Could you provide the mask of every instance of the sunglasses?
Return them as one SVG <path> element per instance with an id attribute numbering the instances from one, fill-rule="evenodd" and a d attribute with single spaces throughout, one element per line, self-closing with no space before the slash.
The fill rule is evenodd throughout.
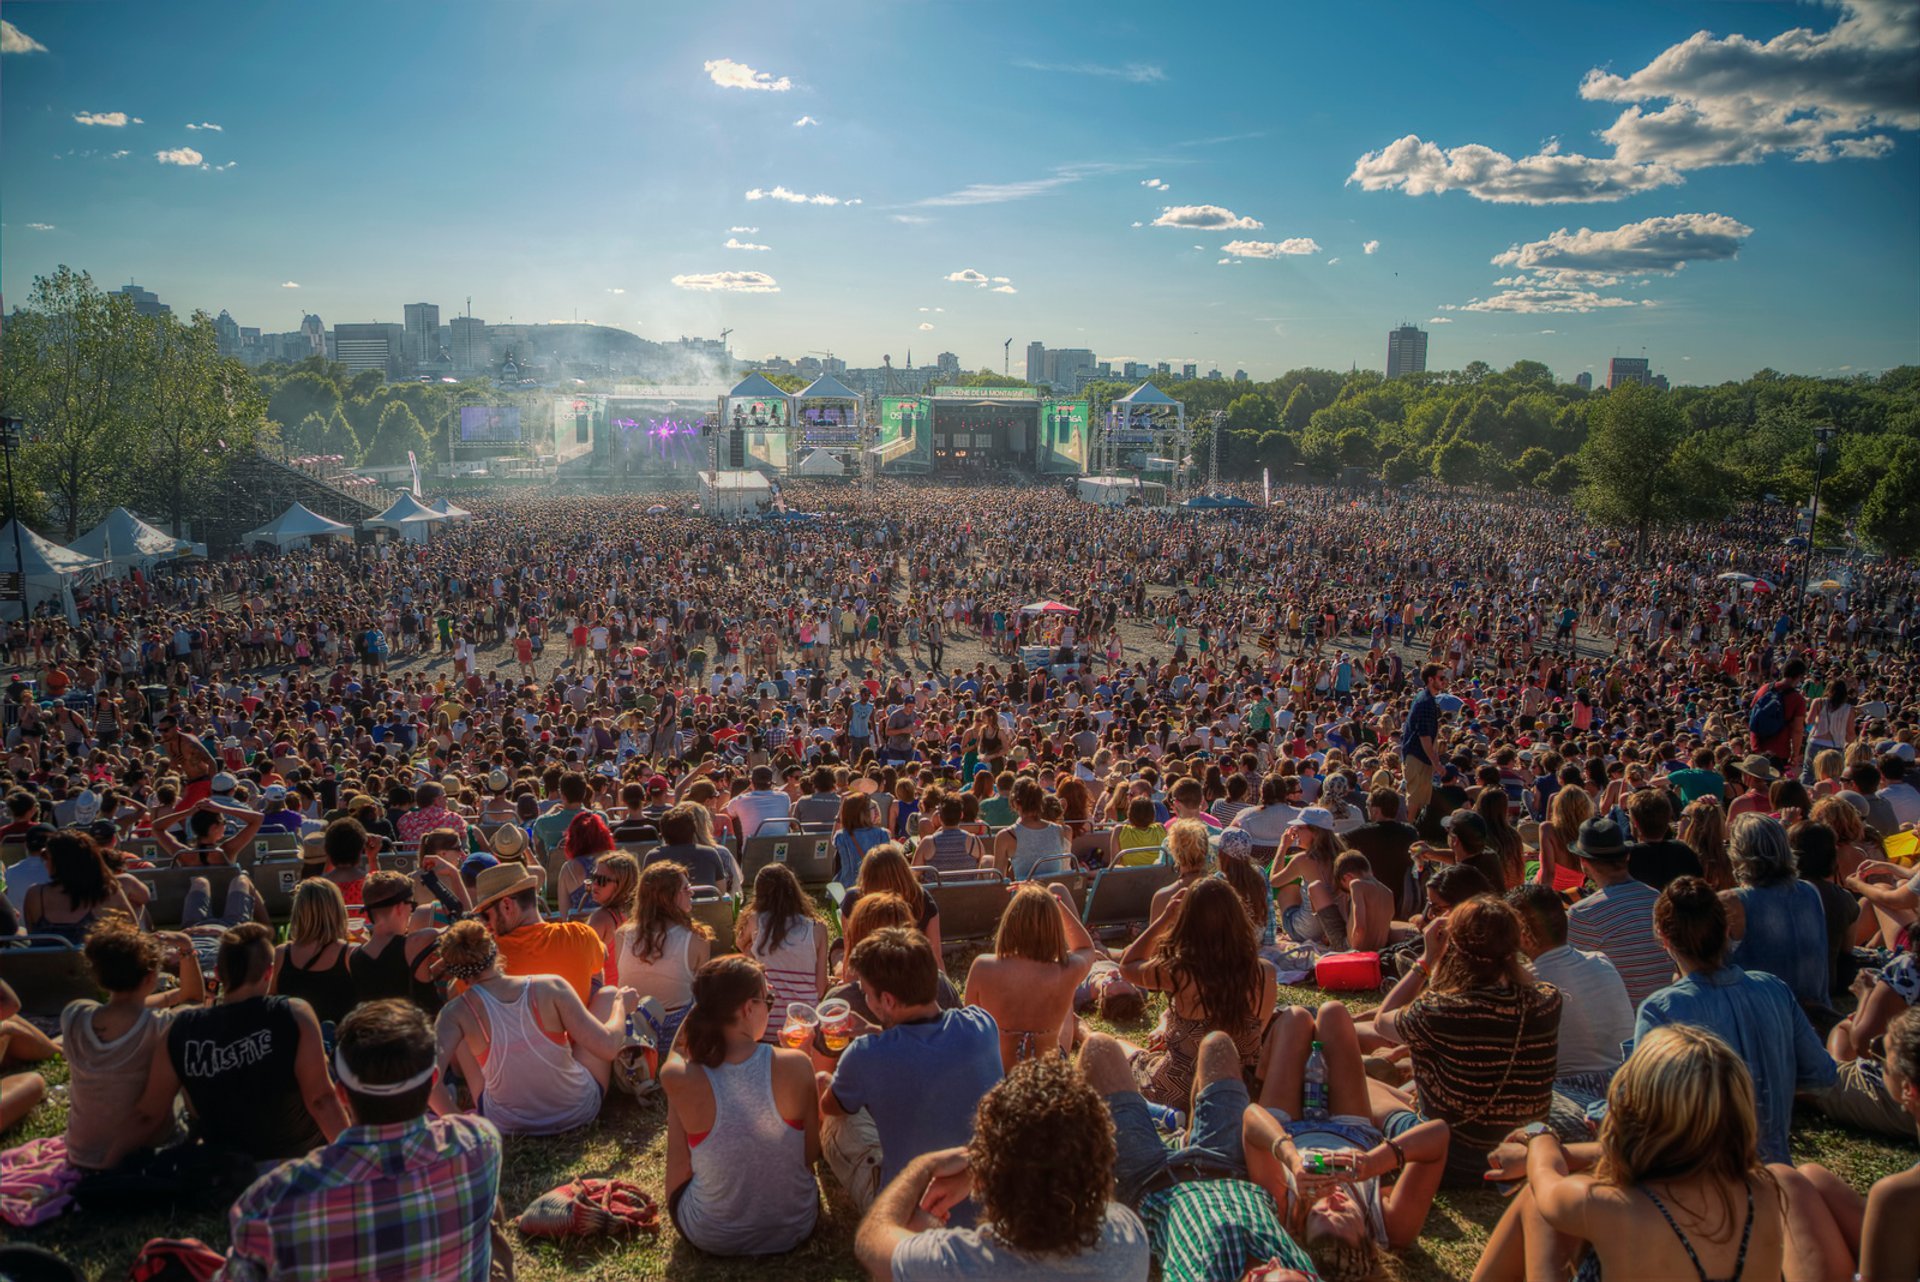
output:
<path id="1" fill-rule="evenodd" d="M 615 884 L 618 880 L 615 876 L 596 872 L 589 876 L 589 881 L 596 886 L 601 886 Z"/>

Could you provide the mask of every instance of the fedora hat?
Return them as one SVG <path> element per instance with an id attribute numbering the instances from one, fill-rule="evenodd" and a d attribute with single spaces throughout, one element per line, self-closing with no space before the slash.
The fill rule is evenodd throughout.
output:
<path id="1" fill-rule="evenodd" d="M 526 870 L 522 865 L 507 863 L 482 870 L 475 879 L 473 913 L 480 913 L 490 904 L 538 886 L 542 880 L 539 875 Z"/>
<path id="2" fill-rule="evenodd" d="M 1740 761 L 1737 768 L 1743 775 L 1764 781 L 1771 781 L 1779 777 L 1777 770 L 1766 756 L 1759 754 L 1752 754 Z"/>
<path id="3" fill-rule="evenodd" d="M 1625 836 L 1618 824 L 1609 818 L 1602 817 L 1585 820 L 1580 826 L 1574 846 L 1575 853 L 1584 858 L 1606 861 L 1620 860 L 1626 856 L 1628 844 Z"/>
<path id="4" fill-rule="evenodd" d="M 528 843 L 526 832 L 517 823 L 506 823 L 496 829 L 488 841 L 489 847 L 495 855 L 504 860 L 516 859 L 526 850 Z"/>

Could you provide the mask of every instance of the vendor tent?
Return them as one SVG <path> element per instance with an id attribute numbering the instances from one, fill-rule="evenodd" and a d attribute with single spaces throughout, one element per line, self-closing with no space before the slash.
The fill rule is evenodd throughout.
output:
<path id="1" fill-rule="evenodd" d="M 16 525 L 10 519 L 0 530 L 0 572 L 11 573 L 17 568 L 24 574 L 23 589 L 29 609 L 47 600 L 61 601 L 67 591 L 84 583 L 88 576 L 100 574 L 109 568 L 102 559 L 55 544 L 23 526 L 18 527 L 18 564 L 15 558 Z"/>
<path id="2" fill-rule="evenodd" d="M 758 472 L 747 470 L 702 471 L 699 475 L 699 488 L 702 511 L 709 516 L 727 518 L 754 514 L 763 503 L 771 503 L 773 489 L 767 478 Z"/>
<path id="3" fill-rule="evenodd" d="M 474 515 L 469 511 L 453 504 L 450 500 L 443 496 L 435 499 L 428 505 L 430 509 L 451 521 L 472 520 Z"/>
<path id="4" fill-rule="evenodd" d="M 361 529 L 386 529 L 397 533 L 411 542 L 424 542 L 432 525 L 448 520 L 448 516 L 425 506 L 410 494 L 402 492 L 384 512 L 361 523 Z"/>
<path id="5" fill-rule="evenodd" d="M 115 507 L 101 522 L 70 545 L 73 551 L 108 561 L 116 578 L 137 570 L 144 571 L 159 563 L 187 556 L 206 556 L 206 545 L 175 537 L 140 519 L 124 507 Z"/>
<path id="6" fill-rule="evenodd" d="M 1195 495 L 1183 502 L 1182 507 L 1193 510 L 1253 510 L 1257 505 L 1236 496 L 1211 494 Z"/>
<path id="7" fill-rule="evenodd" d="M 243 543 L 269 542 L 282 549 L 307 546 L 313 538 L 336 536 L 352 536 L 353 527 L 317 514 L 296 501 L 275 520 L 248 532 L 243 537 Z"/>
<path id="8" fill-rule="evenodd" d="M 793 475 L 801 477 L 844 477 L 846 474 L 844 466 L 839 458 L 825 449 L 816 449 L 811 452 L 794 467 Z"/>

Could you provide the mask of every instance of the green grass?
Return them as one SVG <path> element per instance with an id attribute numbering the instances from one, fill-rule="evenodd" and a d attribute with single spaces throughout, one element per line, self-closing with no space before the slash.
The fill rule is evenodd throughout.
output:
<path id="1" fill-rule="evenodd" d="M 673 1279 L 677 1282 L 741 1282 L 779 1277 L 784 1282 L 855 1282 L 863 1276 L 853 1259 L 852 1244 L 859 1217 L 823 1164 L 818 1168 L 823 1196 L 821 1220 L 812 1238 L 799 1250 L 772 1260 L 724 1260 L 702 1255 L 676 1237 L 662 1207 L 660 1235 L 575 1242 L 530 1241 L 511 1231 L 521 1278 L 531 1282 Z M 627 1178 L 660 1199 L 665 1179 L 666 1113 L 661 1099 L 639 1102 L 615 1091 L 594 1125 L 560 1137 L 511 1139 L 507 1147 L 500 1197 L 512 1218 L 537 1195 L 572 1178 L 590 1176 Z M 197 1237 L 220 1249 L 228 1241 L 224 1215 L 154 1215 L 133 1220 L 69 1215 L 37 1231 L 17 1232 L 14 1237 L 60 1252 L 92 1278 L 122 1278 L 141 1245 L 153 1237 Z M 1506 1202 L 1494 1192 L 1446 1193 L 1437 1197 L 1418 1246 L 1389 1260 L 1388 1277 L 1395 1282 L 1456 1282 L 1469 1276 Z M 1796 1161 L 1820 1161 L 1863 1194 L 1874 1180 L 1914 1164 L 1915 1148 L 1864 1136 L 1804 1110 L 1796 1114 L 1793 1141 Z M 64 1130 L 66 1105 L 49 1101 L 5 1140 L 10 1145 Z M 1158 1013 L 1157 1003 L 1140 1022 L 1118 1026 L 1092 1021 L 1105 1032 L 1142 1038 Z M 1282 986 L 1281 1002 L 1315 1006 L 1326 998 L 1316 989 Z M 50 1084 L 65 1083 L 66 1065 L 57 1061 L 43 1067 Z M 1347 999 L 1356 1012 L 1373 1008 L 1378 1000 L 1364 996 Z M 961 956 L 949 968 L 963 978 L 971 956 Z"/>

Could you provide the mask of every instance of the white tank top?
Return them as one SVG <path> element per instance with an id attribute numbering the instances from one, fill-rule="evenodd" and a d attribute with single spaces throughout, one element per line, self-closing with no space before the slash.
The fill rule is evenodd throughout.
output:
<path id="1" fill-rule="evenodd" d="M 677 1213 L 690 1241 L 703 1250 L 724 1255 L 764 1255 L 789 1251 L 812 1234 L 819 1210 L 819 1189 L 805 1160 L 805 1132 L 789 1124 L 780 1114 L 771 1087 L 772 1047 L 761 1045 L 745 1062 L 701 1068 L 714 1095 L 715 1115 L 711 1131 L 690 1149 L 691 1179 Z"/>
<path id="2" fill-rule="evenodd" d="M 489 1048 L 483 1068 L 482 1115 L 507 1133 L 540 1135 L 555 1134 L 583 1126 L 596 1118 L 603 1098 L 599 1083 L 575 1060 L 566 1045 L 553 1043 L 534 1018 L 529 985 L 523 985 L 516 1000 L 504 1003 L 478 985 L 469 990 L 477 994 L 484 1009 Z"/>
<path id="3" fill-rule="evenodd" d="M 651 996 L 659 1001 L 668 1015 L 676 1014 L 690 1005 L 692 971 L 688 957 L 693 932 L 681 924 L 670 925 L 666 935 L 660 957 L 649 961 L 636 956 L 633 950 L 634 925 L 629 923 L 619 926 L 614 946 L 617 962 L 618 981 L 621 986 L 634 988 L 644 997 Z"/>

